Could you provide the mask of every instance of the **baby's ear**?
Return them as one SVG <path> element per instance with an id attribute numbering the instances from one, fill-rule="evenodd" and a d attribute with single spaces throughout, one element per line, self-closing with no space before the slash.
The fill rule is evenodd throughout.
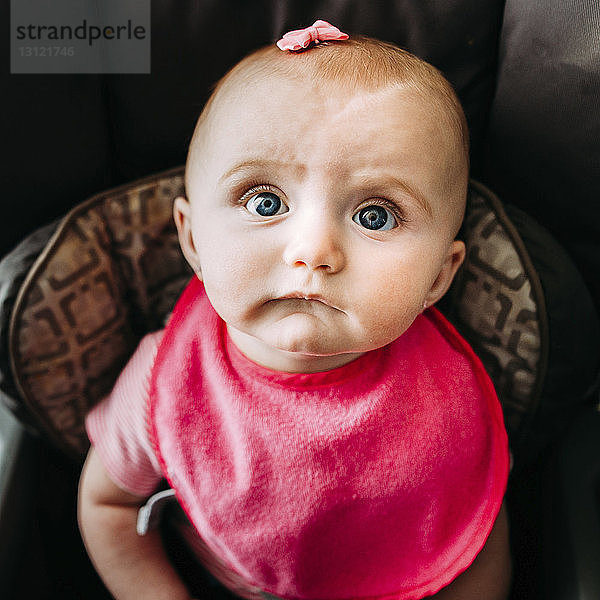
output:
<path id="1" fill-rule="evenodd" d="M 436 303 L 446 292 L 450 286 L 457 271 L 464 260 L 466 251 L 464 242 L 455 239 L 450 246 L 445 260 L 438 275 L 425 300 L 425 306 L 430 306 Z"/>
<path id="2" fill-rule="evenodd" d="M 193 240 L 192 231 L 191 206 L 187 199 L 179 195 L 174 201 L 173 210 L 173 214 L 178 233 L 179 242 L 183 253 L 187 261 L 195 272 L 199 279 L 202 279 L 200 259 Z"/>

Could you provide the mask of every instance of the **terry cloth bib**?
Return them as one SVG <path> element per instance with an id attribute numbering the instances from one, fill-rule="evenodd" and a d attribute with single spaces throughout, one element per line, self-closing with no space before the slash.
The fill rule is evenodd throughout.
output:
<path id="1" fill-rule="evenodd" d="M 152 437 L 165 474 L 195 528 L 217 560 L 254 588 L 281 598 L 327 600 L 382 598 L 413 600 L 435 593 L 468 568 L 484 545 L 500 509 L 508 476 L 508 446 L 500 405 L 487 374 L 468 345 L 436 310 L 428 310 L 397 340 L 342 367 L 322 373 L 302 374 L 280 373 L 257 365 L 244 357 L 228 338 L 225 325 L 208 302 L 202 285 L 195 277 L 179 299 L 158 350 L 150 388 Z"/>

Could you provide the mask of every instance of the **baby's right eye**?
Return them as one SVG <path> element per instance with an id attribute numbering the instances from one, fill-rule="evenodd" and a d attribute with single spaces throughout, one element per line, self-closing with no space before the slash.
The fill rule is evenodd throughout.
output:
<path id="1" fill-rule="evenodd" d="M 288 207 L 276 193 L 269 191 L 261 191 L 250 195 L 245 204 L 246 209 L 252 214 L 262 217 L 270 217 L 285 213 L 288 211 Z"/>

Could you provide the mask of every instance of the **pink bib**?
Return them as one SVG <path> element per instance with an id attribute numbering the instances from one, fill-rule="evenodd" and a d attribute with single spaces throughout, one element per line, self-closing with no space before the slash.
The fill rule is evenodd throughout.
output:
<path id="1" fill-rule="evenodd" d="M 472 350 L 440 313 L 432 308 L 418 318 L 401 338 L 342 367 L 324 373 L 302 374 L 279 373 L 252 363 L 229 340 L 225 326 L 206 298 L 202 284 L 194 277 L 179 300 L 160 345 L 153 372 L 150 395 L 152 436 L 165 474 L 189 518 L 210 550 L 235 574 L 264 592 L 291 599 L 337 600 L 363 598 L 419 599 L 439 591 L 468 567 L 484 545 L 501 507 L 508 474 L 508 448 L 501 408 L 489 378 Z"/>

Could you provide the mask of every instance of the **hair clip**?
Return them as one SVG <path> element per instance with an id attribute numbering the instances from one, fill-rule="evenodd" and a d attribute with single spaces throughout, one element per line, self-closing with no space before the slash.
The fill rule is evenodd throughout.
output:
<path id="1" fill-rule="evenodd" d="M 341 32 L 338 28 L 323 20 L 317 20 L 313 25 L 304 29 L 294 30 L 287 33 L 277 42 L 277 46 L 282 50 L 296 51 L 308 48 L 312 43 L 317 44 L 323 41 L 334 40 L 344 40 L 349 38 L 348 34 Z"/>

